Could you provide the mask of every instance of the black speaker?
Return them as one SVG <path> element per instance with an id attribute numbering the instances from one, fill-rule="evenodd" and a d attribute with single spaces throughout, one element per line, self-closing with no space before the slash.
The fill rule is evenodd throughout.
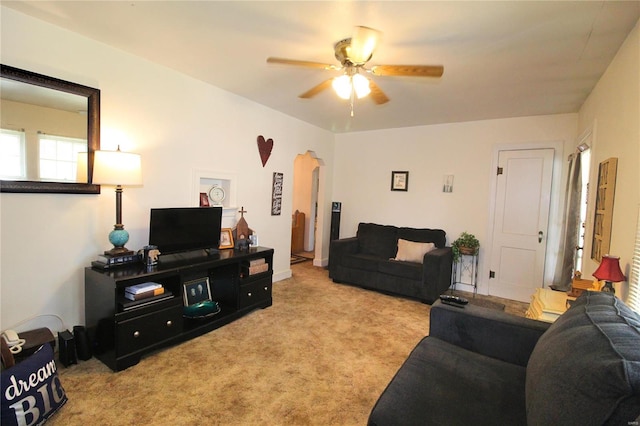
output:
<path id="1" fill-rule="evenodd" d="M 330 229 L 330 240 L 335 240 L 339 239 L 340 229 L 341 202 L 332 202 L 331 226 Z"/>
<path id="2" fill-rule="evenodd" d="M 73 334 L 75 342 L 77 357 L 81 360 L 88 360 L 92 357 L 90 340 L 87 332 L 84 326 L 73 326 Z"/>
<path id="3" fill-rule="evenodd" d="M 77 364 L 75 341 L 71 331 L 65 330 L 58 333 L 59 357 L 60 362 L 66 367 L 73 364 Z"/>

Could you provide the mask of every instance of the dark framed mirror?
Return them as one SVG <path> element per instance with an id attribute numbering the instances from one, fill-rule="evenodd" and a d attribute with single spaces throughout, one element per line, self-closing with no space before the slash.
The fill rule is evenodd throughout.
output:
<path id="1" fill-rule="evenodd" d="M 2 104 L 2 131 L 4 160 L 0 164 L 0 192 L 25 193 L 72 193 L 99 194 L 101 186 L 91 183 L 94 152 L 100 149 L 100 90 L 2 64 L 0 71 L 0 92 Z"/>

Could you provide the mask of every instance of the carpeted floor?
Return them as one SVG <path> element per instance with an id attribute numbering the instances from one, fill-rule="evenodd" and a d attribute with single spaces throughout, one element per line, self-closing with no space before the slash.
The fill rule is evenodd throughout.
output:
<path id="1" fill-rule="evenodd" d="M 331 282 L 325 269 L 314 267 L 310 261 L 292 266 L 293 277 L 273 284 L 273 307 L 253 312 L 233 323 L 183 344 L 162 350 L 143 358 L 139 364 L 116 374 L 94 358 L 66 368 L 59 366 L 60 378 L 69 398 L 68 404 L 50 420 L 52 425 L 185 425 L 208 424 L 241 425 L 328 425 L 364 425 L 375 401 L 412 349 L 428 332 L 429 305 Z M 505 304 L 507 312 L 523 315 L 527 304 L 477 296 L 478 300 L 483 299 Z"/>

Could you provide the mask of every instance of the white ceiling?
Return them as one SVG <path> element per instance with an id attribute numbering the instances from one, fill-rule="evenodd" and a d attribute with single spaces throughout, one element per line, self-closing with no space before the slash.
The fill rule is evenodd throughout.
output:
<path id="1" fill-rule="evenodd" d="M 335 133 L 508 117 L 577 112 L 640 16 L 640 1 L 443 1 L 316 1 L 9 1 L 1 0 L 3 5 L 171 68 Z M 349 104 L 328 90 L 311 99 L 301 99 L 297 96 L 338 72 L 267 64 L 266 57 L 273 56 L 335 64 L 333 43 L 350 35 L 357 24 L 382 30 L 382 40 L 368 65 L 407 64 L 445 65 L 444 75 L 441 79 L 406 77 L 373 77 L 392 101 L 376 106 L 369 98 L 356 101 L 354 118 L 349 117 Z"/>

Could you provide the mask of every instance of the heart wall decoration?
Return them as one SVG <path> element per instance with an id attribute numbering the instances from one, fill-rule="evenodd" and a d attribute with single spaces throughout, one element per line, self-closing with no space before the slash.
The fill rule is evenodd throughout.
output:
<path id="1" fill-rule="evenodd" d="M 266 140 L 262 135 L 259 135 L 257 139 L 257 143 L 260 156 L 263 167 L 265 166 L 271 154 L 273 147 L 274 143 L 272 139 L 270 138 Z"/>

